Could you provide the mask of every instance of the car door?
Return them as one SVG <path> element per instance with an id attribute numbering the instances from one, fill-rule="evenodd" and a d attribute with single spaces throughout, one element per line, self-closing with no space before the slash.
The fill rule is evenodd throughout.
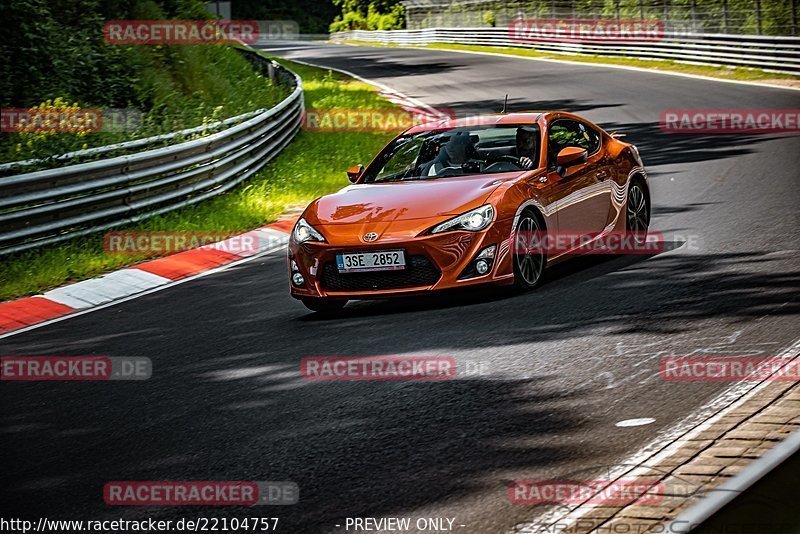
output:
<path id="1" fill-rule="evenodd" d="M 548 181 L 552 186 L 556 199 L 557 224 L 560 233 L 579 234 L 595 234 L 601 232 L 606 226 L 609 214 L 611 195 L 610 171 L 602 147 L 602 138 L 598 132 L 582 122 L 567 117 L 552 121 L 548 126 L 548 147 L 547 151 Z M 565 147 L 578 147 L 586 149 L 588 153 L 587 160 L 560 173 L 556 165 L 556 159 L 559 152 Z"/>

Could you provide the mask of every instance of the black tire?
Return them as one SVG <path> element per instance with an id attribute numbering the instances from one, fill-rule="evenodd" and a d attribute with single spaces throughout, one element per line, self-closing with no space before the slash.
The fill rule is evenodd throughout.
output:
<path id="1" fill-rule="evenodd" d="M 634 234 L 634 239 L 640 244 L 645 242 L 649 226 L 650 216 L 650 201 L 647 189 L 640 179 L 634 179 L 631 183 L 629 187 L 625 210 L 626 210 L 626 232 Z"/>
<path id="2" fill-rule="evenodd" d="M 300 300 L 311 311 L 319 313 L 322 315 L 332 315 L 342 310 L 346 304 L 348 300 L 331 300 L 316 298 L 304 298 Z"/>
<path id="3" fill-rule="evenodd" d="M 529 290 L 538 286 L 543 278 L 547 260 L 545 252 L 541 248 L 533 247 L 532 251 L 529 246 L 532 232 L 544 232 L 545 228 L 538 214 L 530 210 L 526 210 L 521 214 L 514 230 L 514 243 L 512 243 L 512 261 L 514 272 L 514 284 L 516 288 L 523 290 Z"/>

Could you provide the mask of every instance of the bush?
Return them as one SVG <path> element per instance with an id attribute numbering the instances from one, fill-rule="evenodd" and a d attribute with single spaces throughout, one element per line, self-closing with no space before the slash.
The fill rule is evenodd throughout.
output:
<path id="1" fill-rule="evenodd" d="M 405 14 L 403 6 L 391 0 L 334 0 L 335 4 L 342 6 L 342 14 L 336 16 L 329 29 L 331 33 L 352 30 L 390 30 L 403 29 L 405 25 Z"/>
<path id="2" fill-rule="evenodd" d="M 286 93 L 258 74 L 240 54 L 227 45 L 109 45 L 103 40 L 104 21 L 116 19 L 152 20 L 173 18 L 189 20 L 210 19 L 211 15 L 198 0 L 165 1 L 161 4 L 151 0 L 135 0 L 118 4 L 93 0 L 6 0 L 0 8 L 4 22 L 0 44 L 0 53 L 15 60 L 0 64 L 0 106 L 29 109 L 57 101 L 83 108 L 131 108 L 142 111 L 142 127 L 134 132 L 31 133 L 6 133 L 0 136 L 0 162 L 45 158 L 90 146 L 97 146 L 191 127 L 276 104 Z"/>

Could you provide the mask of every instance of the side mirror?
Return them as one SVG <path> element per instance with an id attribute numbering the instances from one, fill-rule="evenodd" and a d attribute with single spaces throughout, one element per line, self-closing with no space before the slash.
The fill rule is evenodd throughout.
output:
<path id="1" fill-rule="evenodd" d="M 586 149 L 578 147 L 565 147 L 557 154 L 557 166 L 567 169 L 566 168 L 586 162 L 588 157 L 588 152 Z"/>
<path id="2" fill-rule="evenodd" d="M 364 168 L 362 164 L 357 165 L 352 167 L 346 171 L 348 178 L 351 183 L 355 183 L 359 178 L 363 172 Z"/>

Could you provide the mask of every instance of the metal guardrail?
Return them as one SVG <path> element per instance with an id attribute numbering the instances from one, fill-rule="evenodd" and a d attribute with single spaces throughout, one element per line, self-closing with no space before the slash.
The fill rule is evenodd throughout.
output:
<path id="1" fill-rule="evenodd" d="M 797 0 L 553 0 L 400 0 L 405 9 L 406 28 L 413 29 L 436 27 L 505 27 L 518 18 L 539 19 L 573 19 L 617 21 L 626 19 L 659 20 L 666 26 L 672 24 L 679 25 L 684 28 L 693 28 L 693 33 L 705 33 L 775 35 L 798 35 L 798 14 L 800 6 Z"/>
<path id="2" fill-rule="evenodd" d="M 0 164 L 0 178 L 14 174 L 18 174 L 23 168 L 43 164 L 52 166 L 54 162 L 66 162 L 98 157 L 104 154 L 111 154 L 122 151 L 128 152 L 137 149 L 143 149 L 147 147 L 170 141 L 175 138 L 186 137 L 198 134 L 207 134 L 215 130 L 227 127 L 264 112 L 267 109 L 261 109 L 222 120 L 174 132 L 107 145 L 78 150 L 71 152 L 54 156 L 50 158 L 21 160 Z"/>
<path id="3" fill-rule="evenodd" d="M 243 51 L 280 83 L 287 84 L 292 88 L 291 94 L 273 108 L 228 119 L 227 124 L 238 123 L 214 134 L 198 139 L 121 156 L 0 178 L 0 255 L 42 246 L 141 220 L 201 201 L 230 189 L 258 171 L 290 142 L 299 129 L 304 108 L 302 82 L 297 75 L 255 52 Z M 129 148 L 148 144 L 166 136 L 128 142 Z"/>
<path id="4" fill-rule="evenodd" d="M 442 43 L 526 48 L 561 54 L 586 54 L 610 56 L 623 56 L 659 60 L 670 60 L 687 63 L 758 68 L 774 72 L 800 74 L 800 37 L 787 37 L 715 34 L 687 34 L 672 36 L 665 34 L 664 38 L 656 41 L 608 40 L 559 41 L 512 38 L 509 28 L 430 28 L 417 30 L 370 31 L 356 30 L 332 34 L 331 40 L 355 40 L 385 44 L 418 45 Z"/>
<path id="5" fill-rule="evenodd" d="M 707 495 L 690 508 L 683 512 L 671 522 L 670 532 L 676 532 L 687 533 L 699 526 L 719 512 L 756 483 L 800 451 L 800 431 L 795 431 L 761 457 L 745 467 L 742 471 L 719 486 L 708 491 Z M 679 528 L 674 531 L 672 527 Z"/>

